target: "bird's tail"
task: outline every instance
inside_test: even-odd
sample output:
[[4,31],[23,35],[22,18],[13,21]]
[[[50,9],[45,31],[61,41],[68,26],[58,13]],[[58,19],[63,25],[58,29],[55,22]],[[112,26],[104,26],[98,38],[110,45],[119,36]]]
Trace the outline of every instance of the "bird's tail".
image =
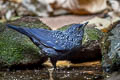
[[30,35],[25,28],[21,27],[14,26],[9,24],[6,24],[7,27],[17,31],[29,37],[30,37]]

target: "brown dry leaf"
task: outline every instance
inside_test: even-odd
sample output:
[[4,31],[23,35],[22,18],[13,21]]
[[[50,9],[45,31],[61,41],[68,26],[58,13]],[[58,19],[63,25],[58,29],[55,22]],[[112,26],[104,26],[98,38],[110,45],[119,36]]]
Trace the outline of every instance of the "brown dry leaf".
[[[66,60],[62,61],[57,61],[56,66],[62,67],[66,67],[67,66],[68,67],[72,64],[68,61],[64,61]],[[45,62],[44,65],[51,66],[52,66],[51,62],[49,60]]]
[[[57,61],[57,62],[56,66],[63,67],[74,67],[87,66],[92,66],[101,65],[100,62],[101,61],[98,61],[86,62],[74,64],[69,61],[63,60],[65,61]],[[52,65],[50,61],[49,60],[45,62],[44,65],[50,66],[51,68]]]
[[48,0],[48,3],[51,4],[52,8],[55,9],[65,9],[69,12],[71,12],[77,14],[91,14],[100,12],[106,9],[107,8],[107,4],[106,1],[108,0]]
[[100,61],[92,61],[90,62],[85,62],[77,64],[72,64],[70,65],[75,67],[76,66],[92,66],[101,65]]

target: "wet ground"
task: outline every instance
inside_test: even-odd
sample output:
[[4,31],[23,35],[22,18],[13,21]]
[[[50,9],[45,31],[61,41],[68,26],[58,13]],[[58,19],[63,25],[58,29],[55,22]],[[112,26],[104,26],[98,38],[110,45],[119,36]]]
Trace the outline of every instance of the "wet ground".
[[[98,61],[94,61],[96,62],[89,62],[77,64],[69,64],[69,66],[65,66],[69,63],[64,62],[60,62],[57,64],[58,66],[57,70],[53,70],[52,67],[51,68],[48,63],[48,66],[49,67],[42,67],[41,69],[27,70],[21,70],[5,71],[0,71],[0,80],[103,80],[102,70],[100,64],[100,62]],[[60,66],[58,65],[62,64],[64,65]]]

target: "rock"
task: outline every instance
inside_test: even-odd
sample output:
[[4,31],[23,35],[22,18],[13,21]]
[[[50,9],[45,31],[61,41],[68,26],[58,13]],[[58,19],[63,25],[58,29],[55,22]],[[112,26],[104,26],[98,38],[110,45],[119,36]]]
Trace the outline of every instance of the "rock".
[[102,15],[104,16],[96,17],[93,18],[87,21],[90,23],[88,24],[100,30],[102,30],[102,32],[109,32],[106,30],[110,30],[109,29],[113,23],[114,23],[119,20],[119,17],[112,15],[106,15],[108,16]]
[[120,68],[120,21],[118,21],[114,23],[111,29],[108,33],[104,34],[104,38],[103,36],[101,44],[102,56],[103,54],[102,59],[102,66],[104,71],[107,72],[111,72],[118,71]]
[[[69,55],[70,56],[64,56],[68,58],[67,59],[74,63],[82,62],[86,61],[99,60],[102,58],[100,46],[100,40],[103,34],[101,31],[95,28],[94,28],[90,25],[89,25],[85,27],[85,31],[82,43],[82,46],[80,50]],[[60,30],[65,30],[70,26],[68,25],[65,26],[61,28],[58,29]]]
[[[6,24],[0,23],[0,69],[7,67],[10,67],[16,65],[29,65],[33,64],[35,66],[34,64],[40,65],[47,59],[44,55],[40,54],[42,55],[39,54],[40,52],[39,48],[38,48],[31,42],[29,38],[24,35],[23,35],[18,32],[11,29],[6,28],[5,25]],[[38,19],[36,18],[38,17],[25,17],[12,21],[8,22],[8,23],[19,26],[30,27],[36,27],[40,28],[51,29],[48,26],[43,23]]]
[[119,72],[115,72],[113,73],[109,76],[107,76],[109,77],[104,80],[119,80],[120,78],[120,73]]

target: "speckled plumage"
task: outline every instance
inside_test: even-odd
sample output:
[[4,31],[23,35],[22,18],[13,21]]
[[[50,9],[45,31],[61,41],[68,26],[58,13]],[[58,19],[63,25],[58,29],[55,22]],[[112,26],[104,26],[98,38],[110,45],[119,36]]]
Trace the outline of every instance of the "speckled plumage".
[[75,24],[71,25],[68,29],[64,31],[54,30],[49,30],[38,28],[32,28],[18,27],[8,24],[7,25],[8,27],[13,29],[29,37],[35,45],[41,49],[43,53],[47,55],[49,57],[50,57],[52,63],[55,68],[56,66],[57,59],[58,61],[60,58],[61,57],[64,55],[69,55],[70,52],[71,54],[71,52],[80,48],[82,43],[82,40],[84,32],[84,28],[87,24],[89,22],[84,23],[86,24]]

